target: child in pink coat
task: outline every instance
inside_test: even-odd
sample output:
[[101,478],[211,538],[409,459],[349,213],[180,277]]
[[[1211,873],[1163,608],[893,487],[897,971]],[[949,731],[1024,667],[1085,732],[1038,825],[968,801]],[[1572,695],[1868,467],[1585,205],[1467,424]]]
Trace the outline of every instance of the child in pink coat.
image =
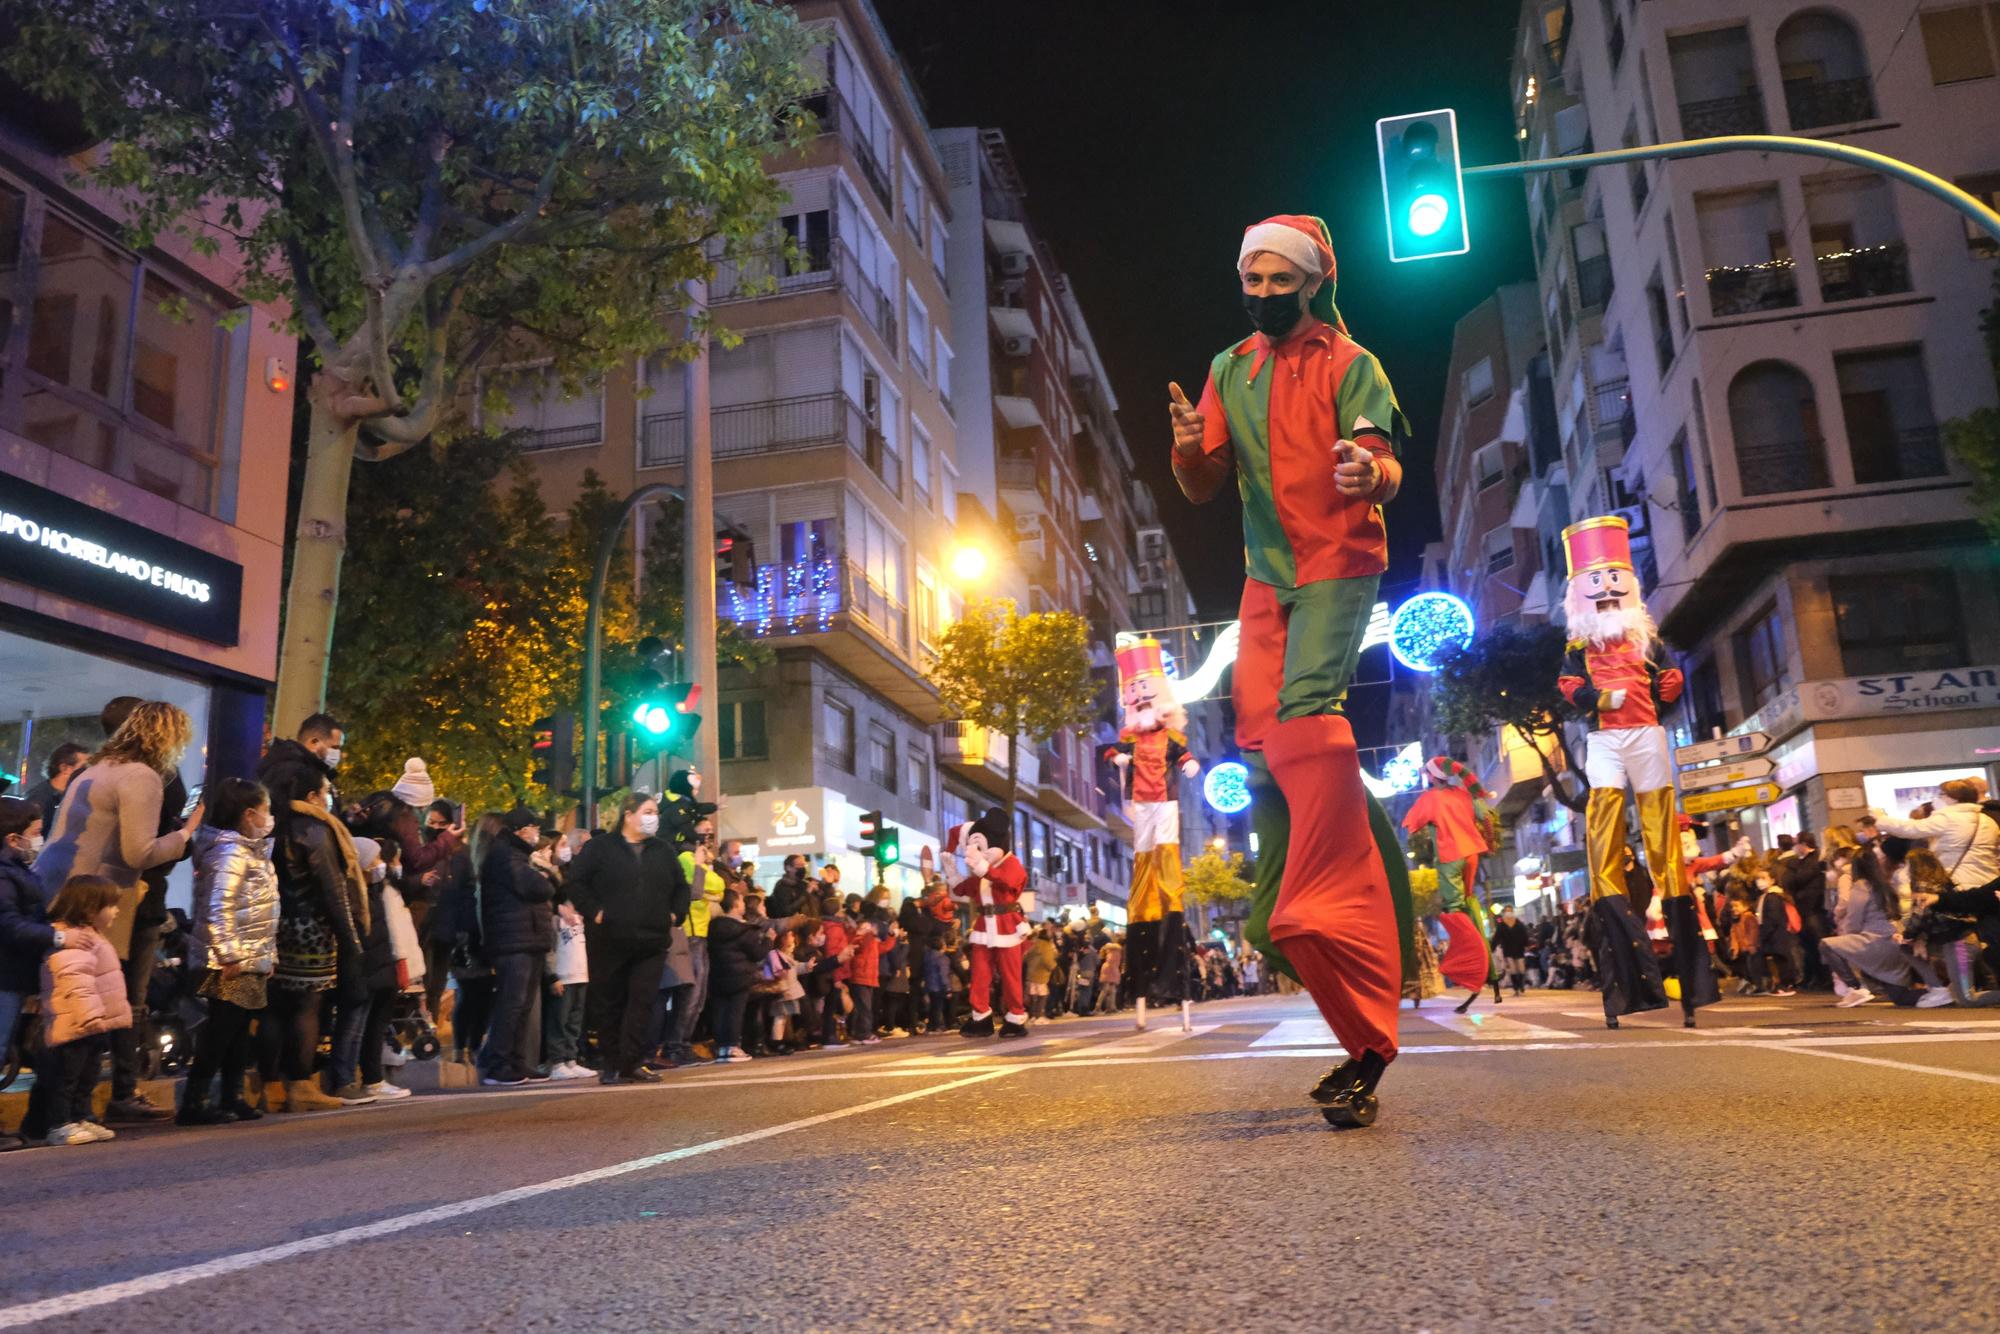
[[134,1020],[117,951],[105,937],[118,913],[120,890],[114,882],[98,875],[69,878],[50,905],[49,917],[62,933],[62,944],[43,961],[41,985],[45,1050],[37,1067],[37,1081],[46,1092],[47,1145],[70,1146],[115,1138],[114,1132],[92,1120],[94,1093],[112,1030],[129,1028]]

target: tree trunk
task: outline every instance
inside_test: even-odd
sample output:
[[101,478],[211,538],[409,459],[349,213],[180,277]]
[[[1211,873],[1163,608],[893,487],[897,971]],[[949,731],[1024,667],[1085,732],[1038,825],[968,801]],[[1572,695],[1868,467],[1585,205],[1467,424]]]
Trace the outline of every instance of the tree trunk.
[[272,728],[274,736],[290,736],[307,716],[323,709],[335,622],[340,570],[345,548],[347,504],[359,430],[358,421],[335,414],[330,399],[348,390],[335,376],[322,374],[311,383],[309,432],[289,586],[286,595]]
[[[1006,816],[1010,846],[1015,841],[1018,776],[1018,757],[1022,738],[1016,730],[1009,735],[1009,756],[1007,778]],[[1017,856],[1026,864],[1026,849],[1016,849]]]
[[[1585,797],[1573,796],[1565,790],[1560,773],[1555,769],[1545,751],[1537,742],[1534,734],[1516,724],[1516,730],[1537,754],[1551,790],[1559,801],[1573,810],[1583,814],[1588,803]],[[1574,759],[1565,737],[1559,729],[1555,735],[1564,753],[1567,766],[1570,772],[1577,772]]]

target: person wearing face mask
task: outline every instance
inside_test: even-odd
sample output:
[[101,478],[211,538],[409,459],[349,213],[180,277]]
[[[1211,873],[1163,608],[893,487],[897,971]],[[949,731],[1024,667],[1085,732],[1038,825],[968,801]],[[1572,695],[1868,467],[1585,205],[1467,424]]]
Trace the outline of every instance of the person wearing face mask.
[[1794,996],[1797,977],[1793,962],[1799,925],[1796,907],[1774,876],[1769,864],[1754,858],[1750,872],[1757,896],[1758,934],[1758,952],[1768,979],[1769,994],[1782,997]]
[[587,1026],[595,1030],[604,1062],[600,1082],[659,1082],[660,1074],[645,1068],[659,986],[674,928],[688,918],[689,886],[673,846],[660,836],[659,801],[648,793],[631,792],[621,803],[614,831],[587,841],[566,870],[565,887],[585,923],[587,964],[591,981],[586,1002]]
[[[259,1119],[261,1114],[243,1098],[243,1080],[251,1058],[251,1027],[267,1007],[267,983],[276,966],[279,889],[269,844],[275,829],[269,793],[260,783],[233,777],[217,783],[211,795],[211,821],[197,834],[193,924],[190,931],[190,955],[205,970],[196,992],[207,999],[208,1017],[197,1031],[194,1059],[175,1120],[183,1126]],[[220,1096],[212,1098],[211,1084],[220,1075]]]
[[269,771],[285,764],[305,764],[322,770],[331,784],[343,757],[344,725],[330,715],[316,712],[301,722],[295,738],[278,738],[271,742],[259,764],[258,780],[270,784]]
[[[48,920],[47,898],[32,865],[43,844],[41,809],[32,801],[14,797],[0,797],[0,1042],[11,1037],[26,997],[37,992],[42,958],[62,943],[62,931]],[[22,1139],[0,1132],[0,1151],[23,1147]]]
[[479,1062],[483,1084],[509,1086],[546,1079],[537,1073],[540,1045],[540,1005],[544,961],[557,942],[552,904],[557,894],[554,879],[540,850],[541,818],[527,808],[517,808],[503,817],[504,832],[483,856],[479,868],[481,934],[484,952],[496,973],[497,985],[494,1004]]
[[1343,709],[1388,555],[1382,509],[1401,485],[1399,450],[1409,427],[1378,360],[1350,337],[1334,305],[1336,266],[1327,225],[1315,216],[1280,214],[1246,229],[1235,261],[1244,306],[1256,333],[1215,356],[1198,407],[1170,384],[1174,475],[1191,502],[1211,499],[1234,469],[1242,501],[1246,570],[1233,689],[1238,743],[1250,771],[1260,856],[1246,937],[1309,991],[1350,1058],[1321,1079],[1310,1094],[1335,1126],[1364,1125],[1375,1118],[1376,1084],[1397,1050],[1396,1016],[1404,979],[1417,973],[1406,863],[1388,817],[1363,786],[1354,735]]

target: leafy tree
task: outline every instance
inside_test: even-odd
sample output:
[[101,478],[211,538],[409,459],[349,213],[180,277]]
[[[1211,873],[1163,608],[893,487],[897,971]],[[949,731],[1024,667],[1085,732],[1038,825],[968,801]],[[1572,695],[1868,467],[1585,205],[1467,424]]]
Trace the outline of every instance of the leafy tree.
[[1570,710],[1556,685],[1566,640],[1563,628],[1549,624],[1522,626],[1501,625],[1444,655],[1431,679],[1433,720],[1440,733],[1467,738],[1488,734],[1501,727],[1512,727],[1537,754],[1552,792],[1566,805],[1580,812],[1586,807],[1586,792],[1566,786],[1550,758],[1549,742],[1562,753],[1567,774],[1579,775],[1582,768],[1563,727]]
[[[1973,475],[1972,500],[1982,525],[1993,539],[2000,542],[2000,409],[1983,408],[1944,424],[1942,432],[1945,447],[1970,469]],[[2000,273],[1995,274],[1995,301],[1982,315],[1981,326],[1996,380],[2000,383]]]
[[941,634],[938,655],[928,674],[946,712],[1010,739],[1006,810],[1012,828],[1017,798],[1019,749],[1025,741],[1040,747],[1061,733],[1087,727],[1098,715],[1098,682],[1092,675],[1088,653],[1090,633],[1086,619],[1071,612],[1056,611],[1020,615],[1011,599],[982,598],[967,605],[961,618]]
[[1439,874],[1435,866],[1416,866],[1410,870],[1410,883],[1414,916],[1419,919],[1436,916],[1444,909],[1439,886]]
[[1187,898],[1210,904],[1246,901],[1255,890],[1243,854],[1232,854],[1226,858],[1216,851],[1205,851],[1188,864],[1184,873],[1184,893]]
[[242,295],[289,306],[319,365],[310,387],[311,422],[281,648],[277,716],[288,725],[318,704],[327,682],[355,459],[383,461],[426,441],[449,443],[465,377],[492,353],[535,348],[571,389],[636,355],[688,357],[708,320],[682,308],[686,283],[709,275],[714,249],[741,255],[764,236],[783,193],[762,168],[768,151],[801,142],[812,120],[798,105],[814,83],[806,61],[814,39],[788,7],[751,0],[369,0],[40,0],[7,8],[18,28],[0,55],[0,68],[35,94],[75,105],[106,146],[93,160],[90,179],[124,199],[136,243],[176,230],[211,255],[227,245],[242,264]]
[[[340,623],[329,687],[330,707],[348,725],[346,776],[356,792],[387,787],[410,755],[422,755],[441,791],[477,810],[563,805],[563,796],[531,785],[532,722],[560,708],[575,708],[580,694],[587,585],[601,518],[617,502],[593,473],[567,516],[547,510],[535,481],[505,439],[474,437],[459,441],[447,462],[427,452],[411,452],[357,474],[346,591],[352,610]],[[661,525],[651,534],[641,600],[634,604],[629,555],[608,589],[604,632],[608,643],[628,642],[648,633],[676,643],[681,633],[680,541],[673,525]],[[725,632],[718,649],[723,661],[755,663],[767,650]]]

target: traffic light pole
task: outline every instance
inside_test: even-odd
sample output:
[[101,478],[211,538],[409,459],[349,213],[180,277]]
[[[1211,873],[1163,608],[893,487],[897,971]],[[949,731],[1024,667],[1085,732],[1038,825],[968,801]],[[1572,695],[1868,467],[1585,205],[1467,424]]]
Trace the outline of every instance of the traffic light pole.
[[[685,483],[683,640],[691,668],[688,678],[711,708],[718,708],[716,537],[714,524],[709,343],[705,334],[700,334],[697,355],[685,365],[685,418],[687,425]],[[720,791],[719,726],[700,729],[695,738],[695,765],[713,791]],[[697,279],[688,284],[688,304],[695,310],[704,309],[708,300],[707,280]],[[665,790],[666,774],[660,774],[660,789]]]
[[1944,201],[2000,242],[2000,214],[1953,183],[1900,159],[1850,145],[1800,137],[1769,135],[1733,135],[1601,151],[1550,159],[1540,159],[1462,168],[1464,178],[1492,178],[1513,177],[1651,159],[1699,157],[1734,152],[1787,153],[1832,159],[1890,176]]
[[600,703],[602,679],[602,606],[611,563],[617,550],[618,540],[631,516],[643,503],[662,498],[685,499],[680,488],[664,482],[645,485],[627,497],[600,537],[587,604],[584,684],[582,704],[582,817],[585,829],[595,829],[600,741]]

